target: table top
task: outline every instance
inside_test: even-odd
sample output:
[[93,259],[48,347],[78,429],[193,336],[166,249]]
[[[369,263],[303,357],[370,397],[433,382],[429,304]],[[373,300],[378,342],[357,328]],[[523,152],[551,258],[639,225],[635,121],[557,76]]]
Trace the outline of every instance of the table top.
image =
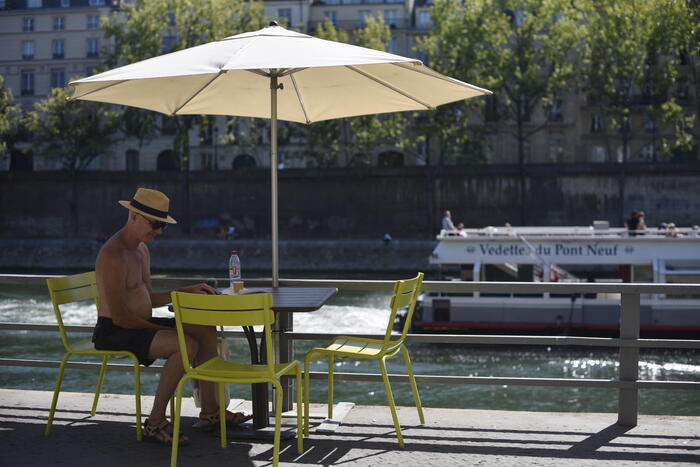
[[[309,312],[317,310],[323,306],[325,302],[335,295],[339,289],[332,287],[279,287],[275,288],[269,287],[255,287],[248,290],[254,290],[272,294],[273,303],[272,309],[277,312]],[[230,294],[231,288],[220,289],[225,294]]]

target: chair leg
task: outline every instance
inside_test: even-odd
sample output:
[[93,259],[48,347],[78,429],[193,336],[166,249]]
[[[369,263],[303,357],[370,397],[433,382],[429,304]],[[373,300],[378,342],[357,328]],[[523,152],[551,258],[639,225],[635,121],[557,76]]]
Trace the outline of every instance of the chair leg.
[[402,344],[401,346],[408,375],[415,402],[419,416],[420,424],[424,424],[425,422],[422,406],[413,370],[408,351],[405,345]]
[[302,407],[305,407],[302,403],[302,393],[301,372],[299,364],[296,368],[296,392],[297,414],[297,448],[298,454],[303,454],[303,437],[302,414]]
[[282,388],[278,380],[273,382],[275,390],[275,426],[273,450],[273,467],[277,467],[279,463],[279,456],[281,432],[281,422],[282,396]]
[[49,415],[46,428],[44,433],[48,437],[51,433],[52,425],[54,417],[61,386],[66,363],[71,356],[71,352],[67,352],[64,356],[60,364],[55,388]]
[[385,361],[386,357],[382,357],[379,361],[383,381],[394,424],[399,444],[400,447],[404,447],[404,443],[398,418],[396,410],[392,391],[390,385],[386,368]]
[[109,355],[104,355],[103,357],[97,384],[92,407],[91,412],[91,416],[95,416],[99,398],[101,391],[107,364],[109,359]]
[[303,406],[304,414],[304,423],[303,436],[309,436],[309,420],[310,416],[309,412],[310,396],[310,363],[307,355],[304,362],[304,408]]
[[[140,373],[140,369],[138,360],[134,360],[134,369],[135,391],[135,399],[136,419],[137,441],[142,441],[142,427],[141,404],[141,400]],[[171,415],[171,421],[173,418]]]
[[183,387],[188,378],[182,378],[178,384],[175,397],[176,401],[175,415],[173,423],[173,433],[171,447],[171,458],[170,467],[176,467],[178,454],[180,425],[181,420],[180,416],[181,412],[182,396]]
[[334,355],[331,353],[328,358],[329,358],[328,367],[328,393],[327,398],[328,410],[327,408],[328,419],[332,419],[333,417],[334,386]]
[[226,424],[227,426],[226,417],[226,408],[223,403],[224,399],[224,385],[222,382],[218,382],[217,385],[219,401],[220,432],[221,447],[225,449],[227,445],[226,432]]

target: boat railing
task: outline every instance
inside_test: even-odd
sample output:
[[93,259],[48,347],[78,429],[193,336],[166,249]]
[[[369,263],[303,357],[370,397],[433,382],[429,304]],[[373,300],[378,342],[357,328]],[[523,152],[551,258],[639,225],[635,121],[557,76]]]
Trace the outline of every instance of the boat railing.
[[661,228],[650,227],[643,230],[631,231],[623,227],[602,227],[592,225],[590,226],[569,226],[547,227],[513,226],[489,226],[481,228],[467,228],[453,231],[441,230],[437,236],[437,240],[467,238],[503,238],[524,236],[528,238],[569,237],[610,237],[615,238],[628,237],[632,234],[640,238],[660,238],[664,237],[673,238],[700,238],[700,230],[697,226],[689,227],[679,227],[671,231]]
[[[424,281],[422,290],[460,293],[487,292],[571,294],[620,294],[620,333],[618,338],[556,336],[510,336],[410,334],[407,338],[408,343],[508,346],[516,345],[609,347],[618,349],[618,376],[610,379],[582,378],[503,377],[498,376],[480,377],[461,375],[415,375],[419,383],[483,385],[505,385],[616,389],[618,393],[618,425],[635,426],[638,420],[639,389],[671,389],[700,390],[700,381],[667,381],[645,380],[639,378],[639,352],[641,348],[680,349],[700,349],[700,340],[640,339],[640,294],[653,294],[700,295],[700,284],[570,283]],[[280,279],[280,286],[299,287],[336,287],[342,291],[378,291],[391,292],[394,282],[378,280],[346,280]],[[294,332],[293,323],[279,337],[280,356],[284,359],[293,359],[293,342],[297,340],[327,340],[336,334]],[[203,279],[190,277],[157,277],[153,278],[154,288],[172,289]],[[0,275],[0,284],[44,284],[47,276],[21,275]],[[0,330],[43,331],[57,331],[57,325],[20,323],[0,323]],[[0,365],[42,367],[58,367],[58,361],[1,358]],[[335,372],[336,379],[360,381],[381,381],[380,374]],[[270,279],[248,279],[245,284],[253,287],[270,286]],[[92,326],[68,326],[68,332],[92,332]],[[96,368],[99,364],[78,362],[70,364],[71,368]],[[407,376],[391,374],[390,380],[406,382]],[[228,330],[227,335],[233,337],[243,337],[243,332]],[[129,371],[129,365],[112,364],[112,368]],[[312,372],[312,378],[326,378],[325,372]],[[379,337],[374,335],[358,334],[358,336]],[[157,367],[145,371],[159,371]]]

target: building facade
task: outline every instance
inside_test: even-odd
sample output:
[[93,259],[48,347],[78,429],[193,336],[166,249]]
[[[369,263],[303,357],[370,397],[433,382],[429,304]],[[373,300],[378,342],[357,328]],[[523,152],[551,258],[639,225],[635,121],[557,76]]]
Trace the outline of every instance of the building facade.
[[[28,109],[36,102],[47,97],[51,88],[62,87],[73,78],[91,75],[99,63],[102,50],[108,46],[100,28],[102,18],[120,9],[123,0],[0,0],[0,70],[16,101]],[[282,25],[313,35],[321,22],[330,21],[340,28],[351,32],[364,25],[369,16],[381,16],[391,29],[393,37],[388,45],[389,52],[421,59],[429,65],[428,58],[416,50],[417,39],[432,27],[431,8],[432,0],[264,0],[264,15]],[[563,97],[546,115],[540,110],[526,125],[528,131],[535,130],[525,146],[525,161],[529,163],[593,162],[608,163],[622,161],[623,151],[618,128],[613,128],[596,108],[574,94]],[[194,127],[190,135],[191,147],[190,170],[236,170],[249,167],[270,165],[268,127],[242,122],[240,130],[258,134],[255,143],[247,149],[221,143],[226,125],[225,117],[219,117],[207,128]],[[141,146],[135,141],[120,141],[107,153],[93,161],[90,168],[96,170],[179,170],[172,161],[172,122],[169,116],[161,116],[161,134]],[[642,161],[655,160],[654,147],[660,137],[659,124],[645,114],[643,99],[639,96],[630,96],[640,102],[628,123],[633,137],[625,160]],[[517,163],[517,140],[505,133],[502,122],[493,126],[493,131],[485,142],[489,161],[495,163]],[[427,156],[412,157],[389,145],[376,147],[371,157],[376,164],[383,158],[397,164],[414,165],[437,162],[439,155],[426,151]],[[293,139],[280,141],[280,168],[305,167],[306,161],[298,156],[303,150],[302,143]],[[54,170],[61,163],[36,156],[31,165],[33,170]],[[487,113],[474,116],[475,124],[489,126]],[[694,98],[686,88],[683,100],[690,106]],[[0,160],[0,170],[7,170],[11,164]]]

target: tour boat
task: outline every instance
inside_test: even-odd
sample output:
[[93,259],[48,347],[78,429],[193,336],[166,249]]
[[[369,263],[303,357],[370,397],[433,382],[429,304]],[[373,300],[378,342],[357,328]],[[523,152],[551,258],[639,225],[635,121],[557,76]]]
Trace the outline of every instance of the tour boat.
[[[457,275],[453,280],[498,281],[570,281],[685,283],[697,283],[700,278],[700,230],[697,226],[670,230],[649,229],[631,232],[624,228],[610,228],[606,221],[595,221],[593,226],[571,227],[489,227],[448,232],[441,231],[429,261]],[[424,333],[502,334],[507,333],[555,335],[616,336],[619,331],[620,294],[555,295],[551,294],[505,294],[429,292],[421,295],[412,322],[412,332]],[[667,296],[659,294],[643,294],[640,298],[641,337],[698,337],[700,333],[700,297]]]

